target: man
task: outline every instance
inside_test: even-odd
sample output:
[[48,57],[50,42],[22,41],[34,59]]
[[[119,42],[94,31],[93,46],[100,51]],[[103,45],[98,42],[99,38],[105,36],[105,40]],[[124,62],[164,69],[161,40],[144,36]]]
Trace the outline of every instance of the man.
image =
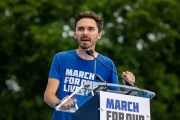
[[[57,53],[54,57],[50,71],[46,91],[45,89],[44,99],[47,104],[53,108],[57,105],[61,103],[65,98],[73,92],[79,87],[83,84],[87,82],[98,82],[98,81],[95,76],[95,71],[100,77],[101,75],[102,79],[109,83],[113,83],[118,84],[118,77],[115,73],[108,69],[103,65],[99,61],[95,62],[94,58],[86,53],[86,50],[93,50],[94,52],[94,56],[96,57],[115,71],[116,71],[115,65],[114,64],[111,59],[102,55],[95,51],[96,42],[101,38],[102,34],[101,32],[102,28],[102,21],[100,17],[98,16],[93,12],[89,11],[84,11],[86,12],[81,12],[76,15],[75,18],[75,28],[74,37],[76,40],[78,44],[78,46],[77,50],[73,50],[61,52]],[[72,120],[72,115],[71,113],[55,111],[54,113],[53,120]],[[135,80],[135,76],[130,72],[126,71],[127,72],[123,72],[122,76],[128,80],[133,84],[134,84]],[[78,102],[80,101],[74,99],[70,99],[65,103],[63,107],[66,108],[75,104],[76,102],[83,103],[83,101]],[[81,97],[87,96],[88,91],[84,90],[85,91],[82,90],[79,94],[80,98]],[[93,89],[94,87],[95,86],[90,86],[92,87],[88,89]],[[56,97],[56,94],[56,93],[58,89],[58,93]]]

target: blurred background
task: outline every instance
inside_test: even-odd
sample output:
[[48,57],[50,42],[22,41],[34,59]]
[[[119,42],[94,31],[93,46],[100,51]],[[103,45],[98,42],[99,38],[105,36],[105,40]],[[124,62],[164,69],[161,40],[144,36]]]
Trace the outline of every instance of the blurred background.
[[180,94],[180,66],[180,37],[180,4],[179,0],[37,0],[1,0],[0,5],[0,120],[50,120],[54,111],[44,102],[43,97],[44,91],[46,87],[49,71],[54,54],[58,52],[77,48],[77,45],[73,37],[74,26],[74,17],[77,12],[86,10],[90,10],[94,11],[103,18],[104,22],[103,35],[102,39],[97,44],[97,51],[111,58],[117,67],[117,70],[119,74],[127,70],[132,71],[136,76],[136,86],[155,92],[156,96],[151,101],[151,120],[180,120],[180,104],[179,100]]

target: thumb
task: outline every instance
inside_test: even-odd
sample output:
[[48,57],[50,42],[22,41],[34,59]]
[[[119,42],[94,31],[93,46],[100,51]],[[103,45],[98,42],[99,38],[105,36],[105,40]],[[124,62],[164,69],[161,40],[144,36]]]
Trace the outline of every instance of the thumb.
[[126,73],[124,72],[122,72],[122,77],[126,77]]

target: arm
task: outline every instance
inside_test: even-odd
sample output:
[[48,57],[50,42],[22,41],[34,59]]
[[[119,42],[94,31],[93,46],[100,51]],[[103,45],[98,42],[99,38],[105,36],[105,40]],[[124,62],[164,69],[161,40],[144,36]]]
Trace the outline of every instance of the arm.
[[55,108],[56,102],[57,104],[60,100],[57,98],[56,94],[58,87],[60,83],[59,80],[53,78],[49,78],[48,81],[46,89],[44,95],[44,100],[47,104],[53,108]]
[[[48,82],[44,95],[44,100],[47,104],[53,108],[57,107],[56,106],[56,104],[60,104],[63,100],[67,98],[68,96],[65,97],[61,100],[57,98],[56,93],[60,83],[59,80],[53,78],[49,78],[48,81]],[[70,107],[68,106],[73,106],[76,102],[76,100],[74,99],[69,99],[63,106],[66,108]]]

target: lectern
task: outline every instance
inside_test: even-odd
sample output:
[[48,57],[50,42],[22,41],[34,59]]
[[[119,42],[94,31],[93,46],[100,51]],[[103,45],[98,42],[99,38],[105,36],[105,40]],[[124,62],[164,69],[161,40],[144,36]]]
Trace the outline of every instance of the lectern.
[[[151,120],[150,113],[150,100],[155,96],[154,92],[143,89],[137,87],[133,87],[124,85],[120,85],[109,83],[101,83],[93,82],[95,83],[90,83],[82,86],[74,92],[64,101],[59,105],[56,108],[56,110],[73,113],[73,120]],[[84,99],[82,98],[76,98],[77,93],[82,89],[87,89],[91,84],[95,84],[97,87],[87,93],[89,97],[89,99],[84,100],[85,102],[79,106],[77,105],[69,109],[63,109],[62,107],[63,105],[68,99],[73,98],[80,99]]]

